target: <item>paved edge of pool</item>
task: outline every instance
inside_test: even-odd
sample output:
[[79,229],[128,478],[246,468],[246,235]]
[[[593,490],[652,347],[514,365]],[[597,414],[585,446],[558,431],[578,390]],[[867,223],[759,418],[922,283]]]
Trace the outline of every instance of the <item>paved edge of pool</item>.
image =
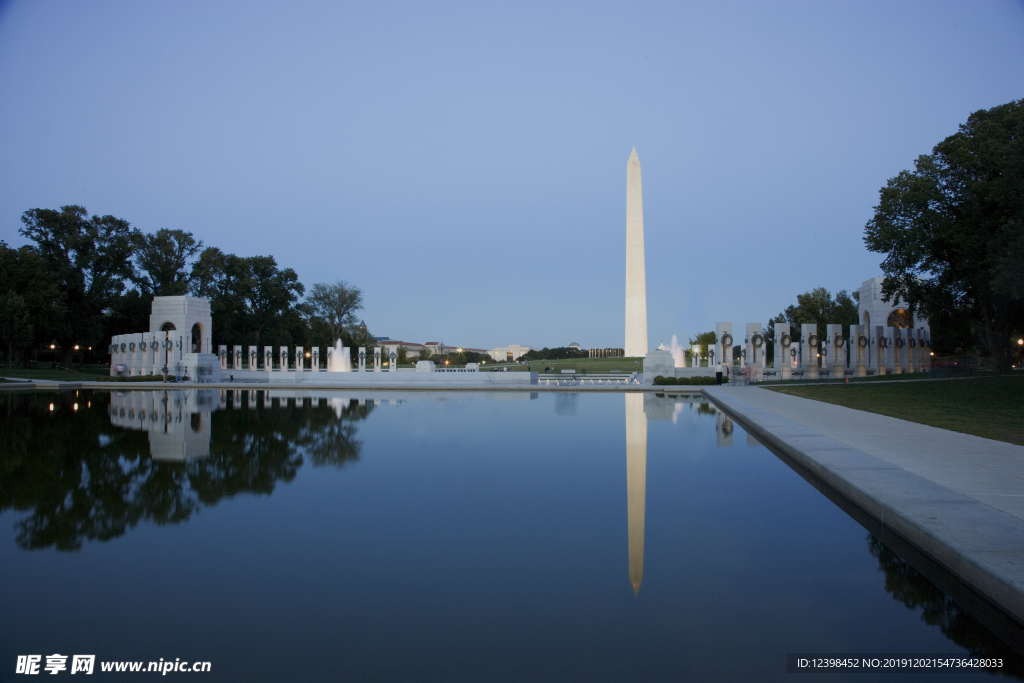
[[[1024,524],[1020,519],[870,455],[829,437],[825,430],[815,430],[743,400],[744,391],[704,387],[702,393],[762,441],[779,450],[819,479],[871,515],[884,527],[910,542],[936,562],[1018,622],[1024,625],[1024,563],[1020,559],[1024,545]],[[998,538],[998,548],[984,541]]]

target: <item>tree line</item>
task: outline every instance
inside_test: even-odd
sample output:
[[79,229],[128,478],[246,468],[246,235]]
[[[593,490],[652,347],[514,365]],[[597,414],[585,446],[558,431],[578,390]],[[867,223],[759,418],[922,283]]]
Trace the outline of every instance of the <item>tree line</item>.
[[204,244],[188,231],[164,228],[148,234],[115,216],[90,216],[84,207],[69,204],[58,209],[32,209],[22,213],[20,234],[32,243],[15,249],[0,240],[0,352],[7,362],[24,362],[51,345],[59,349],[66,365],[70,365],[76,348],[104,350],[113,335],[148,330],[152,296],[191,295],[210,298],[214,327],[214,344],[305,345],[331,346],[339,338],[349,347],[368,345],[373,340],[366,326],[355,314],[363,308],[362,291],[346,282],[316,283],[308,292],[293,269],[279,265],[273,256],[238,256]]

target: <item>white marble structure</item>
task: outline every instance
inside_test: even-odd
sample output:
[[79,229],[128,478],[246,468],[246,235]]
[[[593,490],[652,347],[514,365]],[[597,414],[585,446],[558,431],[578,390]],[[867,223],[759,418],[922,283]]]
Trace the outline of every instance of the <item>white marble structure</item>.
[[366,347],[360,347],[357,354],[358,362],[358,372],[366,372],[366,355],[367,357]]
[[288,350],[286,346],[280,346],[279,349],[279,371],[287,371],[289,368],[289,363],[288,361],[289,357]]
[[[395,372],[398,370],[398,357],[397,350],[393,347],[387,351],[388,359],[388,366],[390,371]],[[471,363],[466,365],[467,369],[471,366],[478,367],[479,364]]]
[[859,377],[863,377],[867,375],[867,367],[866,363],[870,340],[867,327],[860,325],[849,325],[850,363],[854,376]]
[[111,340],[111,375],[153,375],[166,373],[170,375],[187,376],[197,381],[210,381],[219,378],[220,362],[213,352],[211,340],[211,324],[209,303],[206,299],[188,296],[153,297],[148,331],[114,336]]
[[645,259],[641,166],[635,148],[633,148],[627,162],[626,260],[625,297],[625,337],[624,352],[626,357],[644,357],[648,351],[647,325]]
[[760,323],[747,323],[745,331],[745,346],[746,356],[745,361],[749,368],[749,379],[754,382],[761,381],[765,366],[766,340]]
[[311,367],[313,371],[320,371],[320,346],[315,346],[312,350],[312,358]]
[[817,330],[817,325],[813,323],[803,323],[801,326],[801,365],[804,374],[804,378],[811,379],[817,379],[819,376],[819,350],[821,341],[818,337]]
[[295,365],[294,370],[297,372],[302,372],[304,369],[304,347],[300,346],[295,346]]
[[227,369],[228,365],[228,347],[225,345],[219,345],[218,350],[218,355],[220,367],[223,370]]
[[775,333],[774,356],[776,375],[778,379],[790,379],[792,375],[792,370],[798,359],[797,347],[792,340],[792,332],[789,323],[777,323],[773,324]]
[[373,352],[373,372],[379,372],[382,370],[381,363],[381,347],[374,347]]
[[733,347],[735,344],[732,334],[732,322],[716,322],[715,329],[717,342],[716,342],[714,355],[710,362],[712,366],[720,362],[724,363],[727,366],[732,366],[733,362]]
[[258,347],[254,345],[250,345],[248,348],[248,368],[254,370],[258,368]]
[[827,353],[823,354],[831,377],[836,378],[840,378],[845,377],[847,342],[843,332],[843,325],[831,323],[826,325],[827,337],[827,345],[823,345],[823,349],[827,348]]
[[273,370],[273,350],[271,346],[264,346],[264,369],[268,371]]
[[493,348],[487,351],[488,355],[496,362],[506,362],[516,360],[531,350],[531,347],[515,344],[509,344],[505,346]]
[[656,376],[672,377],[676,376],[674,360],[671,353],[667,350],[655,349],[648,352],[642,362],[643,372],[643,376],[645,383],[651,384]]
[[232,368],[235,370],[239,370],[243,368],[243,347],[240,345],[234,345],[233,363]]

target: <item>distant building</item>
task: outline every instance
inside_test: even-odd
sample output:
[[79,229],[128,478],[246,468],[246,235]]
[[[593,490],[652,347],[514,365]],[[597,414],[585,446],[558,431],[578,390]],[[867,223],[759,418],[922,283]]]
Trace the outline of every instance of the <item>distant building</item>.
[[624,357],[624,348],[593,348],[588,350],[588,357],[593,358],[618,357]]
[[485,352],[494,360],[500,362],[514,361],[531,350],[531,347],[515,344],[511,344],[506,346],[493,348]]
[[568,348],[571,348],[577,350],[582,350],[581,345],[577,342],[570,342],[572,343],[568,344]]
[[393,349],[397,353],[399,349],[405,349],[407,358],[420,358],[423,354],[426,347],[422,344],[397,340],[392,340],[389,338],[383,341],[378,338],[387,356]]

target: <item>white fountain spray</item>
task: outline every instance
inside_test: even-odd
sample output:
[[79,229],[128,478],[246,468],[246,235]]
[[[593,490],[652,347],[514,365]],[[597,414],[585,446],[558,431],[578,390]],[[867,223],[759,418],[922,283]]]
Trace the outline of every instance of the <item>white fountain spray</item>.
[[674,361],[674,367],[680,368],[686,367],[684,349],[679,345],[677,337],[674,333],[671,339],[670,352]]
[[328,366],[328,372],[352,372],[351,358],[348,349],[345,348],[341,340],[338,339],[332,351]]

